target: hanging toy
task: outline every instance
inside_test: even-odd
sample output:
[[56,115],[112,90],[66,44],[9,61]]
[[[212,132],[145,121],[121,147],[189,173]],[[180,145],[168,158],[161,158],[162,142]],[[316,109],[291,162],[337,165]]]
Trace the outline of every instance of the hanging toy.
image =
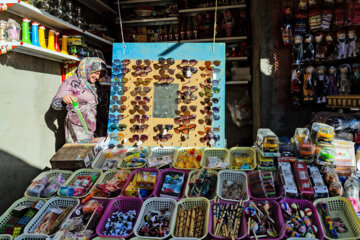
[[283,16],[280,22],[281,30],[281,34],[284,46],[291,46],[293,43],[293,19],[292,12],[290,7],[287,7],[283,9]]
[[325,75],[326,69],[326,67],[324,66],[321,66],[317,67],[317,79],[314,83],[314,87],[316,92],[316,103],[320,104],[322,103],[326,103],[326,93],[328,92],[329,80],[327,76]]
[[317,32],[321,27],[321,12],[319,8],[318,3],[316,0],[308,0],[308,10],[309,8],[308,14],[309,20],[308,18],[309,23],[309,27],[312,32]]
[[338,84],[337,86],[339,90],[339,94],[344,95],[350,94],[351,92],[351,81],[350,83],[351,75],[351,68],[349,64],[343,64],[339,66],[339,71],[337,83]]
[[315,36],[315,61],[323,61],[325,60],[326,48],[324,40],[324,34],[320,32],[317,32]]
[[347,48],[346,35],[344,30],[338,30],[337,35],[337,59],[342,59],[347,57]]
[[296,65],[300,65],[302,63],[303,59],[303,37],[300,35],[296,35],[294,39],[293,50],[293,54],[294,64]]
[[332,22],[333,16],[333,12],[334,0],[325,0],[324,4],[322,8],[321,25],[321,30],[324,31],[329,31]]
[[357,55],[358,50],[357,47],[357,38],[356,29],[354,28],[352,28],[348,30],[347,37],[347,57],[356,57]]
[[302,93],[301,89],[304,78],[303,69],[299,67],[297,67],[297,68],[293,70],[291,81],[291,90],[292,104],[294,107],[298,107],[301,105],[302,97]]
[[337,68],[333,66],[330,66],[328,69],[329,88],[328,95],[337,95],[339,93],[337,87]]
[[313,82],[316,81],[317,77],[316,71],[314,67],[310,65],[311,66],[306,67],[304,76],[303,89],[303,101],[306,102],[310,102],[314,100],[314,89]]
[[313,36],[310,34],[306,34],[304,40],[304,53],[303,55],[304,61],[314,61],[315,51],[313,43]]

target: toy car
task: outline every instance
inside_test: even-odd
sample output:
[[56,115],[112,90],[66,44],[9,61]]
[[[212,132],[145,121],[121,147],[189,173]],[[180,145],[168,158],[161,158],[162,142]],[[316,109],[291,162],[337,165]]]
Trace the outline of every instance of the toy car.
[[300,144],[298,152],[299,152],[299,157],[305,159],[312,159],[314,154],[314,148],[312,144],[311,144],[304,143]]
[[294,154],[292,145],[289,143],[280,143],[279,146],[279,150],[281,157],[294,157]]

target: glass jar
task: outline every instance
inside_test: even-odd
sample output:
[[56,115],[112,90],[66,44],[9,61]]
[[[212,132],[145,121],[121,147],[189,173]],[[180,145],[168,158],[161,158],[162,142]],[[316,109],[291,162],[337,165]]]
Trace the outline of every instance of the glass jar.
[[11,42],[19,42],[20,40],[20,24],[18,24],[15,20],[11,19],[9,19],[7,23],[6,30],[7,40]]

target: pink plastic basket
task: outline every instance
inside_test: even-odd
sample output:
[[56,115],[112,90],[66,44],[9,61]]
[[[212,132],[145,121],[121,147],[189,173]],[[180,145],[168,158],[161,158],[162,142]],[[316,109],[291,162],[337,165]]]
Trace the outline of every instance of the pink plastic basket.
[[162,185],[164,182],[166,173],[171,171],[172,172],[181,172],[185,173],[185,176],[183,184],[181,190],[181,197],[179,198],[175,198],[176,202],[177,201],[185,197],[185,192],[188,178],[189,172],[188,170],[177,169],[173,168],[167,168],[169,169],[165,169],[160,172],[160,177],[155,188],[155,193],[153,194],[157,197],[160,197],[160,193],[161,191]]
[[[209,215],[209,220],[208,231],[211,236],[215,239],[230,239],[226,237],[222,237],[216,236],[213,232],[213,205],[216,203],[213,201],[211,201]],[[241,220],[239,236],[234,239],[242,239],[246,237],[247,235],[247,228],[246,221],[242,218]],[[225,204],[229,204],[233,205],[237,204],[237,202],[231,201],[227,201],[220,199],[219,198],[219,202]]]
[[136,173],[141,172],[156,172],[157,174],[157,176],[154,188],[152,192],[148,197],[142,199],[144,200],[149,199],[147,198],[153,197],[157,186],[159,181],[160,171],[156,168],[140,168],[132,171],[127,182],[125,184],[121,192],[121,196],[123,197],[127,197],[124,195],[125,190],[127,187],[131,182]]
[[[275,223],[275,228],[278,233],[279,233],[279,237],[277,238],[260,238],[263,240],[278,240],[282,239],[285,235],[284,229],[284,225],[281,208],[278,202],[274,200],[270,199],[263,199],[268,201],[271,206],[272,204],[271,212],[272,210],[272,216]],[[251,201],[255,203],[256,204],[262,200],[251,200],[247,202],[246,201],[244,208],[246,208],[249,204]],[[246,217],[244,213],[243,217],[243,221],[246,222]]]
[[[297,203],[298,204],[300,209],[310,208],[311,209],[313,214],[312,215],[310,218],[311,219],[313,224],[318,228],[318,233],[316,234],[316,238],[320,240],[322,240],[324,239],[324,235],[320,221],[320,220],[315,207],[310,201],[306,200],[295,199],[291,199],[285,198],[287,199],[283,199],[278,203],[280,204],[284,202],[288,203],[289,205],[293,203]],[[285,233],[285,237],[287,238],[291,237],[289,235]]]
[[[275,189],[277,193],[277,196],[275,197],[263,198],[259,198],[252,195],[251,190],[251,183],[248,177],[248,192],[250,199],[257,200],[278,200],[282,198],[283,196],[283,192],[284,192],[283,188],[279,183],[275,184]],[[246,173],[249,174],[253,172],[251,171],[249,172]]]
[[[105,231],[105,226],[107,219],[111,217],[113,213],[113,212],[118,211],[125,213],[130,210],[136,210],[136,220],[138,216],[139,216],[143,201],[142,200],[138,198],[126,197],[119,197],[110,201],[98,225],[97,224],[96,233],[101,237],[122,238],[128,238],[131,234],[132,236],[134,228],[129,235],[123,236],[107,236],[103,234],[104,229]],[[135,222],[134,225],[135,227]]]

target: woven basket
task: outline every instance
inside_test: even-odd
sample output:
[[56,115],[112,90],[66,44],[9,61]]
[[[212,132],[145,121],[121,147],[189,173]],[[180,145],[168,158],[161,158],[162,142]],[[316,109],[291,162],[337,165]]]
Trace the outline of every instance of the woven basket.
[[[190,196],[190,192],[191,190],[190,185],[191,177],[198,172],[202,170],[201,169],[199,170],[192,170],[189,174],[188,181],[186,186],[185,195],[187,198],[191,198]],[[214,200],[216,196],[217,188],[217,183],[215,186],[215,190],[212,195],[212,197],[207,200],[211,201]],[[215,176],[218,176],[218,173],[214,170],[209,170],[211,169],[207,170],[209,175],[209,173],[213,173],[217,175]]]
[[15,238],[15,240],[48,240],[48,239],[50,240],[50,236],[49,235],[41,234],[23,234]]
[[199,163],[199,167],[195,168],[179,168],[175,166],[176,161],[177,162],[180,155],[190,149],[196,149],[197,151],[201,151],[203,156],[203,148],[197,147],[181,147],[183,148],[179,148],[176,155],[173,166],[174,168],[178,169],[191,170],[200,168],[200,164]]
[[247,201],[250,199],[248,192],[247,174],[246,173],[241,171],[227,170],[220,170],[218,174],[217,189],[217,193],[218,197],[224,200],[231,201],[239,201],[241,200],[236,200],[224,198],[222,195],[223,184],[224,180],[227,180],[232,181],[238,183],[243,183],[242,186],[242,192],[246,192],[246,195],[244,200]]
[[[175,147],[156,147],[152,149],[150,154],[149,157],[156,157],[171,156],[174,163],[177,153],[177,148]],[[164,166],[159,166],[156,168],[160,168]],[[147,166],[149,167],[148,164]]]
[[233,155],[234,153],[241,154],[247,154],[252,160],[251,164],[250,165],[250,169],[233,169],[231,170],[244,171],[248,171],[253,170],[257,167],[257,163],[256,152],[254,148],[250,147],[234,147],[229,150],[229,158],[230,164],[229,169],[231,169],[232,164],[233,166],[234,159]]
[[7,234],[0,234],[0,240],[12,240],[13,239],[11,235]]
[[[56,178],[60,173],[64,177],[65,181],[71,176],[73,172],[72,171],[62,170],[51,170],[49,171],[43,172],[41,173],[31,181],[35,181],[33,180],[40,178],[47,176],[50,180],[50,178]],[[32,197],[28,195],[28,190],[30,186],[29,185],[24,194],[25,197]],[[42,198],[45,199],[50,199],[48,198]],[[57,193],[53,194],[56,195],[56,194]]]
[[[103,184],[112,179],[118,171],[122,171],[130,173],[129,174],[129,176],[127,180],[124,185],[124,186],[127,185],[128,181],[130,181],[131,170],[126,170],[112,169],[107,171],[102,174],[97,183],[98,184]],[[93,197],[93,198],[98,199],[112,199],[116,197],[110,198],[96,196],[96,193]],[[119,196],[121,193],[120,191],[120,193]]]
[[[102,166],[103,166],[107,158],[106,155],[108,154],[103,150],[96,155],[96,156],[94,160],[91,165],[91,168],[96,169],[98,169],[103,170]],[[118,159],[118,163],[121,161],[122,157],[123,156],[115,157],[117,156],[111,158],[116,158]],[[117,164],[116,164],[113,169],[116,169],[118,164]],[[109,168],[108,170],[110,170]]]
[[[117,168],[122,169],[137,169],[142,168],[146,166],[146,161],[143,165],[136,167],[122,167],[122,163],[125,161],[126,155],[125,153],[125,155],[119,162]],[[138,148],[134,147],[130,148],[129,148],[126,153],[137,151],[139,151]],[[148,152],[149,153],[145,154],[145,157],[149,156],[151,151],[146,148]]]
[[157,186],[155,190],[155,194],[153,194],[157,197],[160,197],[160,194],[162,186],[164,182],[165,178],[167,172],[182,172],[185,174],[184,177],[184,181],[182,185],[180,198],[175,198],[176,202],[177,201],[185,197],[185,192],[187,184],[189,174],[187,170],[176,169],[172,168],[168,168],[161,171],[159,180]]
[[[29,198],[23,197],[14,202],[5,212],[0,218],[0,228],[1,228],[9,221],[11,217],[11,213],[15,208],[23,206],[28,207],[34,206],[32,205],[39,200],[41,199],[37,198]],[[41,200],[45,202],[47,200]],[[40,209],[40,210],[44,208],[44,206]],[[36,215],[33,217],[34,218]]]
[[[194,208],[195,207],[202,207],[205,211],[205,217],[203,227],[203,233],[201,237],[196,239],[202,239],[206,237],[208,232],[208,225],[209,219],[208,221],[209,215],[209,211],[210,201],[205,198],[199,197],[201,198],[188,198],[180,200],[176,205],[175,214],[173,218],[171,229],[172,229],[171,236],[175,238],[175,227],[177,223],[176,222],[179,209],[180,205],[185,210]],[[195,239],[197,238],[180,237],[182,238],[176,237],[179,239]]]
[[[72,198],[54,197],[53,197],[45,203],[45,204],[40,210],[32,219],[29,223],[24,229],[24,233],[28,234],[29,233],[33,233],[36,228],[47,213],[48,213],[54,208],[62,208],[64,209],[71,205],[72,209],[68,215],[71,215],[72,213],[80,203],[79,199]],[[65,216],[64,221],[66,218]]]
[[[61,186],[72,186],[78,176],[84,176],[88,175],[92,173],[96,173],[98,176],[97,180],[93,184],[89,190],[81,196],[73,196],[73,198],[83,198],[90,194],[96,187],[96,185],[99,180],[99,179],[103,173],[101,170],[97,169],[80,169],[76,171],[69,177],[69,179]],[[60,188],[58,191],[58,195],[60,196]],[[68,197],[66,196],[61,196],[64,197]]]
[[[138,237],[149,239],[164,239],[170,236],[172,224],[174,213],[174,211],[176,207],[176,200],[168,198],[161,198],[155,197],[153,198],[147,199],[143,204],[138,219],[134,228],[134,234]],[[169,232],[168,234],[163,236],[164,237],[153,237],[141,236],[139,232],[144,225],[145,224],[145,220],[144,219],[147,214],[152,211],[160,211],[165,209],[168,209],[171,213],[169,225],[170,227]]]
[[327,198],[317,199],[314,203],[315,206],[320,219],[320,221],[324,234],[327,239],[333,239],[330,234],[325,223],[321,213],[320,204],[322,202],[327,203],[329,213],[332,218],[336,217],[340,217],[346,226],[349,232],[343,233],[338,233],[340,239],[348,239],[346,240],[355,239],[360,239],[360,222],[354,209],[350,201],[343,197],[333,197],[331,198]]
[[[211,236],[216,239],[229,239],[225,237],[220,237],[215,235],[213,229],[213,206],[215,203],[215,201],[211,201],[213,202],[210,202],[209,215],[209,220],[208,231]],[[234,239],[242,239],[246,237],[247,233],[247,225],[243,218],[241,218],[241,222],[239,226],[240,230],[238,236]],[[228,201],[222,200],[220,198],[219,203],[222,204],[227,204],[234,205],[237,203],[235,202]]]
[[[108,239],[106,235],[103,234],[108,217],[109,218],[112,216],[113,212],[118,211],[125,213],[130,210],[136,210],[136,218],[138,218],[141,208],[143,202],[141,199],[137,198],[122,197],[118,197],[110,201],[98,225],[97,224],[96,232],[98,236]],[[116,237],[117,236],[108,236],[117,239],[122,238],[128,238],[133,233],[133,229],[129,235]]]
[[223,160],[223,162],[226,162],[230,164],[229,154],[229,150],[225,148],[205,148],[203,153],[202,158],[200,163],[201,167],[206,168],[217,170],[225,169],[223,168],[212,168],[208,167],[208,157],[216,157]]

